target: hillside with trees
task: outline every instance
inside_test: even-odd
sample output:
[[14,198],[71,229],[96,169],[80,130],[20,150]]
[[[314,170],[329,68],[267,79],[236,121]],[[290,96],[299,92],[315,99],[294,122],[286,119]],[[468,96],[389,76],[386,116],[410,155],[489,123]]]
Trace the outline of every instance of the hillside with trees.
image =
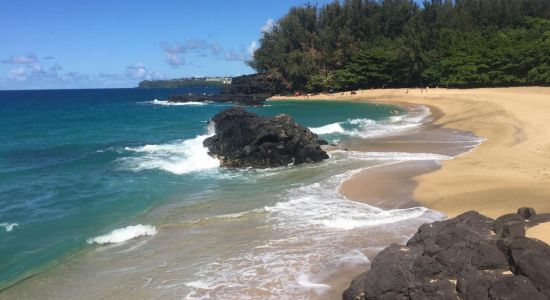
[[270,73],[287,83],[291,89],[315,92],[330,90],[344,90],[375,87],[410,87],[417,86],[472,87],[532,85],[550,85],[550,0],[430,0],[418,6],[413,0],[346,0],[334,2],[320,7],[312,5],[291,8],[271,29],[263,33],[260,44],[249,64],[259,73]]

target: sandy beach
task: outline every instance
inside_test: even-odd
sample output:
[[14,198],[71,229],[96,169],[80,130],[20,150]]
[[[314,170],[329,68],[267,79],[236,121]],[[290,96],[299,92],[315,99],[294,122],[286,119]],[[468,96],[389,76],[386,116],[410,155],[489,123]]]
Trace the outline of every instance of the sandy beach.
[[[550,87],[515,87],[510,88],[456,89],[432,88],[428,90],[412,89],[382,89],[358,91],[353,95],[349,92],[324,95],[289,97],[283,99],[370,101],[407,105],[411,104],[424,105],[435,109],[440,113],[433,123],[442,127],[467,131],[486,139],[483,143],[473,150],[451,160],[443,161],[439,170],[417,176],[413,178],[417,185],[414,191],[414,200],[429,208],[442,212],[451,217],[470,210],[476,210],[491,217],[495,217],[516,211],[518,207],[526,206],[533,207],[538,212],[550,212],[550,132],[547,127],[550,116]],[[544,231],[539,230],[533,234],[540,239],[548,241],[548,237]]]

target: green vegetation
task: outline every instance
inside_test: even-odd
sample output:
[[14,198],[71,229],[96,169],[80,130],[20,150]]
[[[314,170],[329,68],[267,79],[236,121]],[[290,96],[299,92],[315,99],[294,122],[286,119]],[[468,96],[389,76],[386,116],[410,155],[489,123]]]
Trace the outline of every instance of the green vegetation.
[[420,7],[412,0],[344,0],[331,3],[319,8],[312,5],[291,8],[287,15],[281,18],[271,30],[263,33],[260,46],[249,63],[258,73],[267,72],[283,78],[293,89],[316,92],[330,90],[341,90],[376,87],[434,86],[453,87],[507,86],[522,85],[550,85],[550,0],[437,0],[425,1]]
[[149,80],[141,81],[138,86],[140,88],[171,88],[194,87],[221,87],[230,83],[230,78],[220,77],[218,78],[209,79],[205,78],[183,78],[179,79],[159,80]]

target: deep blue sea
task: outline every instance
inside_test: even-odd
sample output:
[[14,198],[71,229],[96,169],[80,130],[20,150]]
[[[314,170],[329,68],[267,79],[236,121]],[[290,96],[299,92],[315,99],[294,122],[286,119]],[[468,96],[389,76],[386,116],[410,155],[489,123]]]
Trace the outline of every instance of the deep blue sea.
[[[126,248],[123,257],[110,253],[111,261],[89,263],[100,271],[119,262],[119,269],[124,269],[124,264],[150,263],[147,253],[165,251],[179,244],[177,250],[158,256],[159,262],[188,260],[193,269],[185,270],[185,292],[166,284],[170,291],[193,298],[216,282],[227,282],[227,278],[213,278],[211,274],[244,272],[236,267],[249,264],[257,267],[277,257],[283,262],[302,257],[298,254],[318,247],[321,258],[350,257],[357,260],[356,250],[324,243],[322,247],[310,244],[326,238],[333,241],[345,231],[360,227],[415,219],[415,225],[422,220],[440,218],[423,208],[387,212],[365,204],[348,201],[336,193],[341,181],[351,175],[350,171],[390,161],[413,159],[440,159],[437,155],[416,156],[405,153],[361,153],[341,151],[331,152],[329,161],[314,165],[261,170],[221,170],[216,160],[208,156],[201,142],[213,132],[207,127],[210,117],[232,104],[200,103],[173,104],[163,101],[172,93],[216,93],[217,89],[190,88],[186,89],[111,89],[75,90],[0,91],[0,274],[0,290],[25,277],[70,260],[75,274],[91,273],[82,269],[83,262],[105,257],[108,244]],[[425,115],[395,115],[396,107],[364,103],[307,101],[268,101],[265,106],[246,108],[264,115],[288,114],[329,141],[339,144],[351,139],[364,139],[409,129],[420,125]],[[316,287],[306,271],[316,264],[300,259],[286,267],[303,275],[277,278],[297,282],[295,291],[278,291],[286,295]],[[277,250],[252,254],[239,247],[261,242]],[[215,291],[217,296],[242,294],[240,281]],[[210,265],[222,256],[239,261],[217,269]],[[289,241],[302,235],[306,238],[317,237],[308,243],[278,245],[279,241]],[[265,273],[266,286],[277,276]],[[127,273],[128,276],[150,278],[140,273]],[[146,245],[132,243],[149,241],[147,237],[157,240]],[[108,284],[123,277],[118,275],[102,284]],[[90,258],[91,249],[103,253]],[[237,219],[228,225],[221,220]],[[89,287],[88,278],[79,280]],[[366,263],[360,254],[358,263]],[[254,280],[264,278],[256,273]],[[131,251],[144,251],[132,256]],[[268,246],[255,245],[261,250]]]

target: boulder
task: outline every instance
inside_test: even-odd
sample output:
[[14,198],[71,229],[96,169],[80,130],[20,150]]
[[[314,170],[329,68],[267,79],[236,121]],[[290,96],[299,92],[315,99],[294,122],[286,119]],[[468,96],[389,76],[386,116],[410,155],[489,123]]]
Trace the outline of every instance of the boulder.
[[518,237],[502,243],[505,245],[504,250],[508,256],[510,264],[510,268],[515,274],[522,275],[529,279],[537,289],[546,295],[547,299],[550,299],[550,247],[543,242],[537,240],[524,237]]
[[527,219],[531,218],[531,217],[536,215],[535,209],[527,207],[521,207],[523,208],[519,208],[517,212],[517,215],[519,215],[525,219]]
[[[422,225],[417,232],[404,246],[394,244],[382,251],[373,259],[370,270],[357,277],[343,295],[344,300],[379,299],[492,299],[533,299],[537,300],[550,299],[550,246],[538,240],[524,237],[526,228],[538,224],[543,220],[542,216],[538,217],[532,208],[520,208],[516,214],[505,215],[494,220],[473,211],[462,214],[452,219]],[[541,219],[534,222],[535,218]]]
[[327,153],[319,147],[323,141],[319,140],[317,136],[308,129],[297,124],[290,116],[282,114],[271,118],[263,117],[251,112],[246,111],[240,108],[231,108],[216,114],[211,120],[215,127],[215,135],[206,139],[203,143],[208,149],[210,155],[218,158],[222,166],[233,167],[275,167],[293,164],[298,165],[304,163],[317,162],[328,158]]

